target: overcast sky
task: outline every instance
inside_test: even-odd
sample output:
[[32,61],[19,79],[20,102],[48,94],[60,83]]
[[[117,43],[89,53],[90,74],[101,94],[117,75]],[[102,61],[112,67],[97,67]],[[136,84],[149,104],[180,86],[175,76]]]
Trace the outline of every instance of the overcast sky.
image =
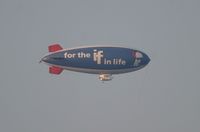
[[[0,0],[0,131],[3,132],[148,132],[200,132],[200,63],[199,59],[200,55],[200,0]],[[48,66],[43,64],[37,64],[41,57],[47,53],[47,46],[53,43],[59,43],[65,48],[88,45],[112,45],[121,46],[138,49],[149,55],[151,61],[147,67],[135,72],[115,76],[111,82],[102,83],[98,80],[98,76],[88,74],[65,71],[59,76],[50,75],[48,72]]]

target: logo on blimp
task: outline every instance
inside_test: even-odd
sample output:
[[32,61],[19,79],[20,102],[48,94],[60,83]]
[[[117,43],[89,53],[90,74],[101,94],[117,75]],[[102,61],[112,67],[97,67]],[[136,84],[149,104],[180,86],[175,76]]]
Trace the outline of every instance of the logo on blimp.
[[115,58],[111,59],[103,58],[104,57],[103,53],[104,53],[102,50],[98,51],[95,49],[94,48],[93,59],[97,64],[102,64],[103,63],[105,65],[126,65],[126,61],[120,58]]
[[140,52],[136,51],[138,52],[134,52],[133,55],[135,59],[133,65],[135,66],[139,66],[141,62],[141,60],[143,57],[143,56]]
[[[108,59],[104,57],[104,52],[105,51],[101,50],[94,49],[93,52],[93,61],[97,63],[95,64],[101,65],[99,64],[110,65],[126,65],[126,61],[120,58],[118,58]],[[91,54],[89,53],[81,52],[75,53],[71,53],[65,52],[64,54],[64,58],[68,59],[79,58],[85,59],[86,58],[91,58]]]
[[94,60],[97,64],[101,64],[102,59],[104,55],[103,56],[103,51],[102,50],[100,51],[95,50],[97,49],[92,50],[94,51],[93,56],[93,62]]

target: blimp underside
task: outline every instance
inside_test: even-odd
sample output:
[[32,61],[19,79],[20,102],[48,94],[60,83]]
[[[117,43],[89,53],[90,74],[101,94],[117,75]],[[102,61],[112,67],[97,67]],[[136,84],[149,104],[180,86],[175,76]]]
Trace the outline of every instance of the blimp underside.
[[60,74],[63,70],[64,69],[79,72],[94,74],[99,74],[99,79],[104,81],[111,80],[112,78],[111,74],[118,74],[130,72],[138,70],[142,68],[147,65],[150,60],[148,56],[140,51],[127,48],[120,47],[104,46],[99,46],[87,47],[68,49],[63,49],[60,45],[56,44],[49,46],[49,52],[51,53],[42,58],[42,61],[46,63],[50,66],[49,71],[50,73],[55,74]]

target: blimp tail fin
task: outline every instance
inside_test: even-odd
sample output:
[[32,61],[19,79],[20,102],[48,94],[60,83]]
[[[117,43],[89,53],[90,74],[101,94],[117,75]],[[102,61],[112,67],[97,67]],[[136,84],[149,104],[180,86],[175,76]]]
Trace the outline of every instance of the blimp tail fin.
[[49,67],[49,73],[58,75],[59,74],[63,71],[63,69],[59,67],[51,66],[53,67]]
[[58,44],[53,44],[49,46],[48,45],[48,50],[49,52],[53,52],[58,51],[64,49]]

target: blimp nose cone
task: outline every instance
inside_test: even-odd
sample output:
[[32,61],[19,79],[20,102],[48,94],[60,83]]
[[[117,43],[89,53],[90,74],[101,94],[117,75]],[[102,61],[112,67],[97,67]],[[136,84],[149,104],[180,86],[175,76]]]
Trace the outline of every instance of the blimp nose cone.
[[148,64],[151,60],[147,55],[146,60],[146,64]]
[[143,65],[146,65],[151,61],[149,57],[145,54],[144,53],[143,61]]

